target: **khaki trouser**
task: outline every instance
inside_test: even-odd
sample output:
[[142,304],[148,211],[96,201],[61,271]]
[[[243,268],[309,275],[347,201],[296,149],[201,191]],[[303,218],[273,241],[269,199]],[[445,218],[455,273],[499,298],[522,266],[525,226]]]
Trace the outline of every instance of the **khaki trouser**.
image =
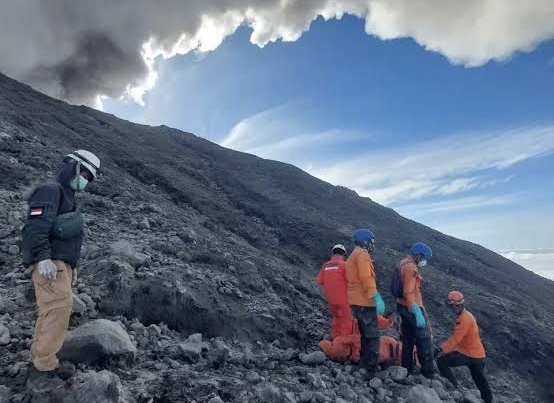
[[65,335],[68,329],[72,306],[72,272],[70,266],[60,260],[53,260],[58,270],[56,280],[48,280],[39,274],[37,268],[33,267],[32,277],[38,309],[38,315],[35,326],[32,344],[30,352],[32,362],[38,371],[51,371],[58,367],[59,362],[56,356],[63,344]]

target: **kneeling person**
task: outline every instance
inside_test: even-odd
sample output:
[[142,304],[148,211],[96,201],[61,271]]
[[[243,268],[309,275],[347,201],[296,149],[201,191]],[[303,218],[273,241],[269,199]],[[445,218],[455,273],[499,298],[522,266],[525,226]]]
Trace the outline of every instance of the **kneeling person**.
[[472,314],[465,309],[463,295],[458,291],[453,291],[448,294],[447,302],[456,316],[456,321],[454,333],[448,340],[435,350],[435,356],[438,357],[437,361],[437,365],[442,376],[446,378],[455,386],[457,386],[457,381],[452,372],[451,367],[467,366],[476,385],[481,393],[481,397],[485,403],[490,403],[493,401],[491,391],[484,372],[485,351],[479,335],[479,329],[476,320]]

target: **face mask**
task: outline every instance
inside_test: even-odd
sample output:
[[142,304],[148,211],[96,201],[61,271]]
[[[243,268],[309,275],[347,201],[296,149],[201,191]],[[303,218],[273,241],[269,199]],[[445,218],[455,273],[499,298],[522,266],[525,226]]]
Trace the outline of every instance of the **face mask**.
[[420,261],[417,263],[417,265],[420,269],[421,268],[425,267],[427,263],[427,262],[425,259]]
[[75,191],[83,191],[86,187],[89,181],[80,175],[77,176],[77,177],[73,179],[70,183],[70,187]]

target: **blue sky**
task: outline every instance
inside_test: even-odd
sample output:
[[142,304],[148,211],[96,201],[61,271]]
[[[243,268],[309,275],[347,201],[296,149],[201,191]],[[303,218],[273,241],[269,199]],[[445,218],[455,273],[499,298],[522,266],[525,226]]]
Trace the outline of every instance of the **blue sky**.
[[345,17],[341,20],[316,20],[302,37],[294,42],[276,42],[260,48],[249,43],[251,29],[243,27],[224,41],[216,50],[206,53],[192,53],[167,59],[157,58],[158,77],[155,87],[144,96],[144,106],[129,99],[105,99],[104,110],[135,122],[153,125],[163,124],[191,132],[227,147],[294,164],[322,179],[352,188],[360,194],[392,207],[404,215],[449,234],[479,243],[504,254],[530,269],[554,279],[554,149],[554,41],[546,41],[529,53],[515,53],[510,59],[470,68],[453,64],[441,54],[428,51],[410,39],[382,40],[366,34],[363,20],[355,17]]

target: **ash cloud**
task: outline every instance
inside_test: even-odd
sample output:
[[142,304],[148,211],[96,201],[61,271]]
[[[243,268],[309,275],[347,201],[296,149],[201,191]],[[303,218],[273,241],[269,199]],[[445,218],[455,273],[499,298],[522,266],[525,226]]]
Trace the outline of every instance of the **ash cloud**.
[[470,67],[483,65],[490,60],[505,60],[518,51],[532,51],[540,42],[554,37],[554,2],[550,0],[530,0],[523,2],[508,0],[331,0],[160,0],[155,2],[150,0],[48,0],[0,0],[0,71],[25,82],[46,93],[71,102],[99,106],[100,96],[117,97],[127,94],[137,100],[156,83],[155,61],[157,57],[167,58],[193,51],[213,51],[242,24],[252,28],[251,43],[261,47],[278,40],[297,41],[316,18],[333,19],[348,14],[365,19],[366,33],[385,40],[409,36],[428,50],[441,53],[453,63]]

